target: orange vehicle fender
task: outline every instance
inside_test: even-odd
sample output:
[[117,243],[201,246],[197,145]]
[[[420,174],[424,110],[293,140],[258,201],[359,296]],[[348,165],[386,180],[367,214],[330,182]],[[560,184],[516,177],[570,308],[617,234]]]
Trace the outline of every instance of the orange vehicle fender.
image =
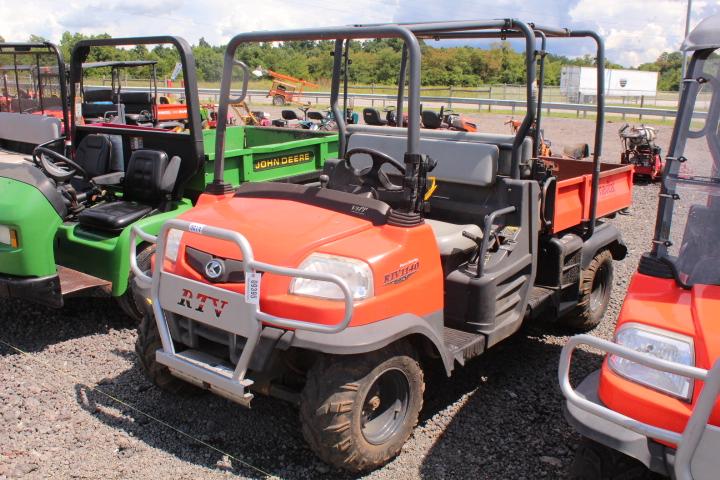
[[324,353],[342,355],[367,353],[378,350],[401,339],[411,339],[416,342],[421,341],[430,342],[442,360],[447,375],[450,376],[454,367],[454,358],[444,346],[443,337],[443,312],[439,311],[424,317],[411,314],[403,314],[378,322],[355,327],[350,327],[336,334],[328,334],[299,330],[295,331],[291,346]]

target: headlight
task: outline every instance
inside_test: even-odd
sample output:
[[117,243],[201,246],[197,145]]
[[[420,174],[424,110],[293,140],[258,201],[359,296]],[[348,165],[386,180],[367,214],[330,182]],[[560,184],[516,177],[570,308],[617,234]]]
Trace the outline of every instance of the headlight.
[[[316,253],[311,255],[300,265],[299,269],[310,272],[324,273],[337,275],[346,282],[355,300],[370,298],[373,294],[373,280],[371,268],[368,264],[360,260],[349,258]],[[329,299],[343,299],[343,294],[340,288],[334,283],[323,281],[300,278],[296,277],[292,281],[289,293]]]
[[[659,329],[637,324],[627,324],[618,330],[615,341],[619,344],[632,349],[664,360],[689,366],[694,366],[694,350],[692,338]],[[612,370],[625,378],[676,397],[689,401],[692,397],[693,381],[689,378],[674,374],[657,370],[611,354],[608,359],[608,363]]]
[[170,229],[167,234],[164,253],[165,258],[173,262],[175,262],[177,259],[179,251],[179,247],[182,236],[184,232],[180,230],[176,229]]
[[18,238],[16,230],[4,225],[0,225],[0,243],[16,248],[18,247]]

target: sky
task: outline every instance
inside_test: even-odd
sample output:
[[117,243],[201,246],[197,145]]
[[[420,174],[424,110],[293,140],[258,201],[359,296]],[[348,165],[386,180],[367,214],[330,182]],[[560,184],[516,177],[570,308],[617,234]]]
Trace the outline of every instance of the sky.
[[[683,38],[687,0],[364,0],[107,0],[0,0],[0,35],[7,41],[26,41],[31,33],[57,42],[64,31],[88,34],[107,33],[113,36],[129,36],[171,34],[182,36],[194,44],[203,36],[210,44],[223,44],[239,32],[368,23],[501,18],[512,17],[542,25],[595,30],[605,38],[608,59],[630,68],[654,60],[664,51],[678,50]],[[548,44],[548,51],[573,57],[594,52],[594,47],[589,40],[564,40]],[[693,0],[691,27],[707,16],[720,13],[720,2],[716,0]]]

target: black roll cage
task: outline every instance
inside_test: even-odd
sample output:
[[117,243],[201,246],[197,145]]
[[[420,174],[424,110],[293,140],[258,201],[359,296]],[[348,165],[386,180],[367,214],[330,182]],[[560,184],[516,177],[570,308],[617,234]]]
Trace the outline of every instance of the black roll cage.
[[[69,132],[70,122],[68,106],[68,98],[66,68],[62,54],[56,45],[50,42],[36,43],[20,43],[8,42],[6,43],[0,43],[0,54],[11,54],[14,56],[16,84],[18,80],[17,63],[16,58],[18,54],[22,55],[24,54],[35,55],[36,59],[36,63],[39,70],[39,55],[45,53],[53,54],[57,58],[58,80],[60,85],[61,101],[62,102],[64,131]],[[42,85],[39,81],[39,96],[42,100]]]
[[[197,77],[195,61],[190,44],[183,38],[176,36],[149,36],[147,37],[134,37],[80,40],[75,46],[71,55],[70,78],[70,90],[69,103],[74,106],[83,77],[83,63],[90,51],[90,47],[147,45],[170,44],[175,46],[179,54],[184,78],[186,106],[188,114],[188,119],[193,146],[194,164],[199,166],[205,158],[199,107],[199,99],[197,87]],[[113,133],[121,135],[139,135],[138,130],[127,128],[118,127],[113,129]],[[76,137],[77,122],[73,114],[72,127],[72,139]],[[183,159],[183,163],[191,159]],[[162,134],[173,135],[173,133],[166,133]],[[188,135],[186,133],[176,135]]]
[[[585,234],[589,237],[594,232],[596,221],[605,107],[605,57],[604,40],[594,31],[546,27],[513,19],[483,21],[460,21],[363,25],[268,32],[253,32],[236,35],[227,46],[224,59],[216,140],[214,181],[208,186],[208,193],[226,193],[232,188],[223,180],[226,119],[229,103],[241,101],[246,97],[248,80],[248,67],[233,57],[240,43],[309,40],[335,40],[330,102],[339,130],[339,153],[344,156],[346,149],[347,125],[338,105],[343,59],[343,45],[345,41],[362,38],[402,38],[404,42],[399,73],[396,112],[398,119],[402,119],[406,76],[408,76],[407,100],[408,104],[407,155],[419,155],[419,151],[420,51],[418,39],[425,38],[441,39],[524,38],[527,79],[526,92],[527,106],[525,116],[515,136],[512,147],[512,178],[520,178],[520,149],[531,128],[535,124],[533,155],[537,158],[541,116],[542,93],[544,85],[544,59],[547,38],[590,38],[596,42],[597,74],[597,114],[594,140],[592,189],[590,215]],[[244,69],[242,94],[238,98],[230,99],[233,67],[238,65]],[[533,91],[539,57],[540,75],[537,99]],[[536,35],[541,39],[540,49],[536,50]]]

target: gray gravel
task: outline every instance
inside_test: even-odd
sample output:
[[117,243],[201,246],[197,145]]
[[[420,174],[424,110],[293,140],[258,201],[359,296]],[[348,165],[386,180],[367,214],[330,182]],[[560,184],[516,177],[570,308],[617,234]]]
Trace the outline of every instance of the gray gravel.
[[[0,300],[0,477],[55,478],[217,478],[233,476],[256,478],[270,474],[281,478],[344,477],[317,461],[302,439],[296,409],[279,400],[259,397],[250,411],[210,394],[180,398],[163,394],[144,378],[134,357],[135,329],[110,299],[71,299],[65,309],[56,311],[16,301]],[[370,474],[367,478],[562,478],[570,465],[579,436],[564,422],[556,374],[559,351],[568,338],[565,333],[534,323],[447,379],[437,368],[428,372],[425,404],[420,423],[401,455],[387,466]],[[650,246],[658,189],[656,185],[636,186],[631,216],[619,216],[613,221],[622,231],[630,250],[629,258],[615,266],[615,286],[606,318],[593,334],[610,339],[628,282],[642,252]],[[592,121],[548,118],[545,131],[558,147],[592,137]],[[573,373],[577,380],[599,366],[601,356],[588,352],[578,352]],[[604,159],[615,162],[619,157],[618,124],[607,124]],[[485,116],[480,120],[482,131],[506,132],[505,116]],[[670,127],[660,127],[658,136],[664,149],[669,141]],[[700,145],[685,155],[693,161],[705,153]],[[8,344],[21,348],[27,355],[11,349]],[[203,443],[194,440],[179,432],[186,432]]]

